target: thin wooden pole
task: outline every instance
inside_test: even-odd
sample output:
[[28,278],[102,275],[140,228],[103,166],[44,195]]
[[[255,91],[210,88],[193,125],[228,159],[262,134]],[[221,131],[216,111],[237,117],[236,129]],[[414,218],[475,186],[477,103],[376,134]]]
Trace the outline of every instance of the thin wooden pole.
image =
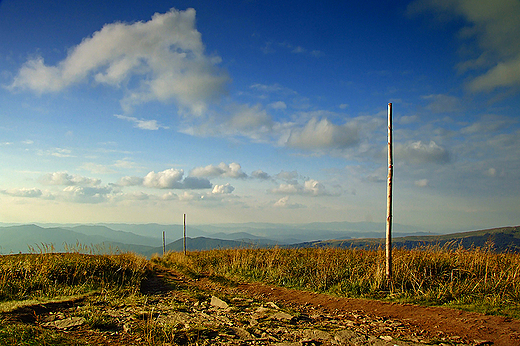
[[392,227],[392,186],[393,170],[392,129],[392,103],[388,103],[388,166],[387,189],[387,208],[386,231],[386,276],[388,284],[390,285],[392,280],[392,243],[391,239]]
[[162,236],[163,240],[162,238],[163,242],[163,256],[164,256],[166,251],[165,250],[165,232],[164,230],[162,234],[163,238]]
[[184,254],[185,256],[187,252],[186,241],[186,214],[183,215],[184,223],[184,233],[183,240],[184,238],[183,245],[184,250]]

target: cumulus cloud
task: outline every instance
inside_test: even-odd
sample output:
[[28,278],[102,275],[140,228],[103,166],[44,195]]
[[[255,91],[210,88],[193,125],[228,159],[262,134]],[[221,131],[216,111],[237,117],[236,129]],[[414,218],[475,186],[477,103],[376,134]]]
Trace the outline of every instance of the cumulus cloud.
[[103,187],[75,186],[68,186],[63,189],[64,198],[71,201],[79,203],[101,203],[106,201],[109,194],[113,191],[109,186]]
[[145,177],[125,176],[120,179],[117,184],[119,186],[144,186],[149,188],[162,189],[208,189],[212,187],[212,185],[210,181],[206,179],[195,177],[185,177],[183,180],[184,172],[182,169],[175,169],[171,168],[157,173],[153,171],[148,173]]
[[333,124],[327,119],[318,120],[317,118],[313,118],[302,128],[296,128],[291,131],[285,145],[289,147],[309,150],[330,149],[343,149],[354,146],[359,143],[360,139],[357,126],[352,124],[338,125]]
[[134,186],[141,185],[143,182],[143,178],[132,176],[127,176],[120,178],[116,185],[123,186]]
[[175,184],[176,184],[182,179],[184,172],[182,169],[173,169],[173,168],[161,172],[155,173],[154,171],[150,172],[144,177],[143,181],[143,185],[147,187],[165,189],[169,189],[174,188]]
[[306,207],[304,205],[296,203],[290,203],[289,201],[290,197],[288,196],[286,196],[281,198],[273,204],[274,207],[279,208],[283,208],[294,209]]
[[254,106],[244,105],[236,105],[232,110],[232,115],[226,124],[233,131],[239,131],[242,133],[250,133],[267,132],[271,130],[273,126],[273,121],[271,117],[261,105],[259,104]]
[[245,178],[248,176],[242,170],[240,164],[236,163],[226,164],[222,161],[218,166],[210,165],[203,167],[196,167],[190,171],[190,176],[197,177],[220,177],[241,178]]
[[81,176],[72,174],[72,175],[65,172],[56,172],[54,173],[50,173],[45,175],[40,178],[40,183],[47,185],[56,185],[73,186],[77,185],[88,186],[96,186],[100,184],[101,180],[99,179],[83,177]]
[[128,121],[134,123],[134,127],[145,130],[157,130],[161,128],[166,129],[170,128],[169,127],[160,125],[158,124],[157,120],[148,120],[138,119],[134,117],[127,116],[115,114],[113,115],[119,119]]
[[236,189],[228,183],[224,184],[226,185],[216,185],[213,187],[212,194],[230,194]]
[[291,172],[281,170],[281,172],[276,175],[276,178],[279,179],[287,181],[291,181],[299,177],[297,171],[289,171]]
[[434,140],[427,144],[420,141],[416,141],[403,144],[395,145],[395,153],[397,158],[416,164],[427,163],[435,163],[442,164],[450,161],[450,156],[448,150],[438,145]]
[[316,180],[312,179],[308,179],[301,184],[295,181],[293,182],[280,184],[277,188],[272,189],[271,192],[276,194],[297,195],[324,196],[328,196],[335,195],[327,190],[324,185],[320,182]]
[[267,173],[259,169],[259,170],[254,171],[251,173],[251,177],[262,180],[267,180],[271,179],[271,176]]
[[479,75],[471,79],[468,84],[468,89],[474,92],[491,91],[497,88],[515,86],[520,84],[520,20],[520,2],[513,0],[476,1],[470,0],[420,0],[412,3],[408,8],[409,14],[425,13],[433,10],[441,20],[457,20],[461,17],[469,24],[460,30],[458,37],[469,42],[475,41],[481,53],[469,60],[461,62],[458,66],[460,72],[465,73],[472,70],[477,70]]
[[[157,13],[147,22],[108,24],[70,50],[66,58],[54,66],[47,65],[42,56],[31,59],[23,65],[10,86],[10,90],[31,90],[38,93],[57,92],[75,84],[92,79],[97,83],[127,90],[121,105],[127,110],[136,105],[151,101],[176,101],[179,106],[189,109],[193,114],[202,114],[208,101],[223,94],[229,76],[216,68],[221,58],[206,56],[200,34],[195,27],[195,9],[189,9],[182,11],[172,9],[164,14]],[[130,78],[140,78],[140,83],[135,87],[130,89]]]
[[43,193],[40,189],[33,188],[27,189],[28,188],[24,188],[20,189],[14,189],[0,190],[0,193],[11,196],[16,197],[35,198],[40,197],[44,194]]

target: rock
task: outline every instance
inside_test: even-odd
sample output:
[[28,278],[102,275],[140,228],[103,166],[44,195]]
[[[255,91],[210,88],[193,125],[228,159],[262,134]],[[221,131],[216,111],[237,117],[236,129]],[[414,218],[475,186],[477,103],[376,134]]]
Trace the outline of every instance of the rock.
[[388,335],[382,335],[384,336],[380,336],[380,339],[387,341],[392,341],[393,339],[393,337]]
[[314,340],[319,341],[329,341],[333,340],[333,338],[331,334],[327,332],[321,330],[315,329],[305,329],[302,334],[302,337],[306,339]]
[[273,319],[274,319],[282,321],[289,321],[293,319],[293,316],[287,313],[283,312],[277,312],[270,317]]
[[357,334],[357,333],[351,330],[347,329],[337,332],[335,336],[334,335],[334,340],[338,342],[341,345],[362,345],[366,343],[367,339],[364,335]]
[[85,324],[86,320],[85,318],[81,317],[73,317],[64,319],[60,320],[57,320],[49,322],[43,323],[42,326],[47,327],[49,327],[59,329],[68,329],[79,326]]
[[267,302],[266,305],[274,309],[279,310],[281,309],[273,302]]
[[472,345],[477,346],[492,345],[493,343],[492,341],[486,340],[474,340],[474,344]]
[[250,339],[254,338],[251,333],[244,329],[239,327],[233,327],[235,328],[231,328],[235,334],[237,336],[241,339]]
[[230,306],[227,303],[220,299],[212,295],[210,305],[212,305],[212,306],[224,309],[226,309]]

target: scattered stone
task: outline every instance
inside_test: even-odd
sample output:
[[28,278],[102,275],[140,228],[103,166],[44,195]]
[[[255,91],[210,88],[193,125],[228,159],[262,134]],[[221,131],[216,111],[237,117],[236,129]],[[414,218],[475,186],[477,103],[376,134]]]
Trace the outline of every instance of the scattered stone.
[[353,331],[348,329],[344,329],[336,333],[335,337],[334,335],[334,340],[338,342],[341,345],[360,345],[364,344],[367,340],[367,338],[363,335],[357,334],[357,333]]
[[43,327],[47,327],[66,330],[64,329],[69,329],[80,326],[86,323],[86,319],[82,317],[70,317],[72,318],[67,318],[59,320],[56,320],[48,322],[42,324]]
[[333,340],[333,338],[331,334],[325,331],[314,329],[305,329],[302,333],[303,338],[315,341],[328,341]]
[[266,305],[274,309],[279,310],[281,309],[273,302],[267,302]]
[[252,339],[254,338],[253,335],[246,330],[242,328],[238,327],[231,328],[237,337],[238,336],[241,339]]
[[227,309],[229,306],[226,302],[218,298],[219,297],[212,296],[211,299],[210,305],[212,305],[212,306],[224,309]]
[[274,319],[282,321],[289,321],[293,319],[293,316],[287,313],[283,312],[278,312],[274,314],[273,314],[271,318]]

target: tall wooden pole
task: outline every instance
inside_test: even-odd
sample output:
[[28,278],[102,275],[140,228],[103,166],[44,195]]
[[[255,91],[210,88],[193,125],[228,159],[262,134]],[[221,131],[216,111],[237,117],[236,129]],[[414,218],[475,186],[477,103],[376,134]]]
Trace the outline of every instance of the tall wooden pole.
[[184,254],[185,256],[187,252],[186,241],[186,214],[183,215],[184,223],[183,221],[184,225],[184,233],[183,237],[184,241],[183,242]]
[[387,282],[390,286],[392,279],[392,243],[391,239],[392,221],[392,189],[393,167],[392,135],[392,103],[388,103],[388,166],[387,189],[387,208],[386,231],[386,274]]
[[163,242],[163,256],[164,256],[166,251],[165,250],[165,231],[163,231],[162,236],[163,240],[162,238]]

